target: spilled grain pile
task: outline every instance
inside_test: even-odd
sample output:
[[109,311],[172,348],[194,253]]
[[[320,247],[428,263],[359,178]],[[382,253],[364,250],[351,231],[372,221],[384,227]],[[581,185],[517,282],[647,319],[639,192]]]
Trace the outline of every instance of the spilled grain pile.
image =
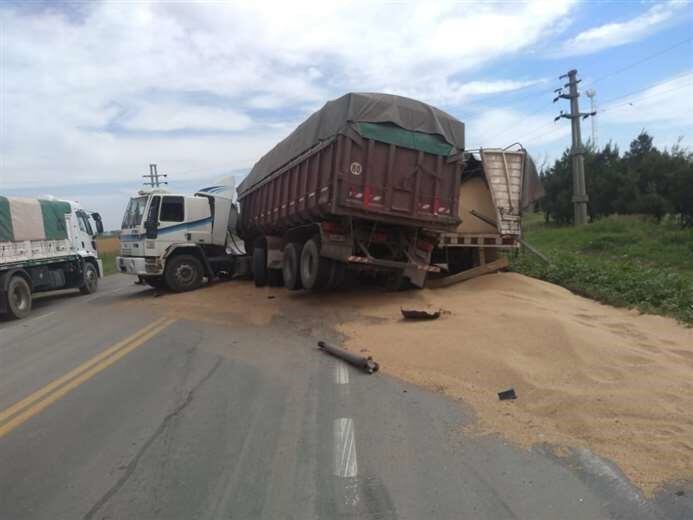
[[[360,317],[337,326],[348,339],[345,345],[354,350],[368,348],[388,373],[467,401],[479,414],[475,431],[498,433],[524,446],[544,442],[557,445],[585,447],[616,462],[628,477],[648,494],[665,481],[693,476],[693,330],[668,319],[605,306],[577,296],[557,286],[515,274],[500,274],[483,277],[448,289],[417,291],[403,299],[384,294],[350,298]],[[427,322],[403,322],[400,313],[400,305],[447,310],[439,320]],[[519,396],[519,400],[499,402],[496,392],[514,386]]]

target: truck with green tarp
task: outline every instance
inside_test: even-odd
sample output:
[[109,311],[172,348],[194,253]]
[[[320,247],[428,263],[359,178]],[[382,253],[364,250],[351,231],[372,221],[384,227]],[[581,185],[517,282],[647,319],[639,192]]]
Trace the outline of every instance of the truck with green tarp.
[[239,235],[244,238],[246,250],[252,254],[252,270],[256,285],[284,283],[289,289],[319,289],[336,287],[342,284],[348,272],[363,271],[382,273],[396,286],[407,284],[423,286],[427,273],[440,270],[430,262],[440,232],[453,232],[460,222],[457,211],[464,145],[464,124],[448,114],[422,102],[399,96],[376,93],[350,93],[329,102],[305,121],[257,162],[238,188],[240,211]]
[[99,279],[104,273],[96,248],[96,235],[104,230],[98,213],[87,214],[77,203],[49,198],[0,197],[0,315],[8,315],[13,318],[22,318],[28,315],[32,307],[32,294],[40,292],[75,288],[86,294],[96,291]]

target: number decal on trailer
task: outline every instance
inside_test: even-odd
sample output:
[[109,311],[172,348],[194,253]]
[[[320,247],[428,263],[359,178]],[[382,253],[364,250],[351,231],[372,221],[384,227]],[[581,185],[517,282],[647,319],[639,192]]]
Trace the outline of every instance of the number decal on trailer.
[[362,165],[358,162],[352,162],[350,166],[350,173],[356,176],[360,176],[362,172]]

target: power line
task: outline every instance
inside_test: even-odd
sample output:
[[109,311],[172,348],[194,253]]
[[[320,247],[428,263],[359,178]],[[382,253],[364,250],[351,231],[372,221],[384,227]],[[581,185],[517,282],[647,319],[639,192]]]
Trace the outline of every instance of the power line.
[[693,37],[689,37],[666,48],[646,56],[621,68],[604,75],[590,82],[589,87],[603,80],[617,75],[627,70],[664,54],[684,44],[693,42]]
[[[603,103],[611,103],[620,99],[627,98],[639,93],[652,89],[670,82],[674,79],[693,74],[693,71],[687,71],[662,81],[657,82],[623,95],[617,96],[604,101]],[[685,87],[693,85],[693,83],[686,83],[669,89],[657,92],[654,92],[650,95],[641,97],[641,99],[646,99],[653,96],[673,91]],[[600,110],[602,112],[614,107],[612,106]]]
[[[666,53],[687,43],[693,42],[693,37],[689,37],[665,48],[648,55],[600,77],[590,82],[587,86],[592,86],[604,80],[620,74],[630,69]],[[516,104],[521,101],[543,95],[549,92],[553,94],[553,90],[549,91],[544,91],[521,98],[509,104],[511,106]],[[517,126],[513,126],[505,129],[492,137],[493,141],[513,130],[517,130]],[[534,105],[528,110],[532,114],[545,105],[544,101],[540,104]],[[541,129],[542,127],[535,127],[531,132]],[[484,141],[487,136],[483,136],[479,141]],[[639,92],[637,91],[627,95]],[[600,110],[601,113],[606,110]],[[650,87],[646,87],[644,90]]]

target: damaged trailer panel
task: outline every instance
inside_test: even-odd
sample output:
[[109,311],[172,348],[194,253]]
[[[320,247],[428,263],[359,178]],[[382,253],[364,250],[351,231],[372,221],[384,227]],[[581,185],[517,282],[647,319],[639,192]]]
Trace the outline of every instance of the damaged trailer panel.
[[534,162],[524,148],[518,150],[496,149],[482,149],[475,153],[466,153],[459,191],[458,215],[461,221],[455,231],[440,234],[437,246],[433,253],[433,262],[451,275],[496,261],[498,250],[518,248],[521,242],[521,224],[522,212],[543,196],[543,189]]

